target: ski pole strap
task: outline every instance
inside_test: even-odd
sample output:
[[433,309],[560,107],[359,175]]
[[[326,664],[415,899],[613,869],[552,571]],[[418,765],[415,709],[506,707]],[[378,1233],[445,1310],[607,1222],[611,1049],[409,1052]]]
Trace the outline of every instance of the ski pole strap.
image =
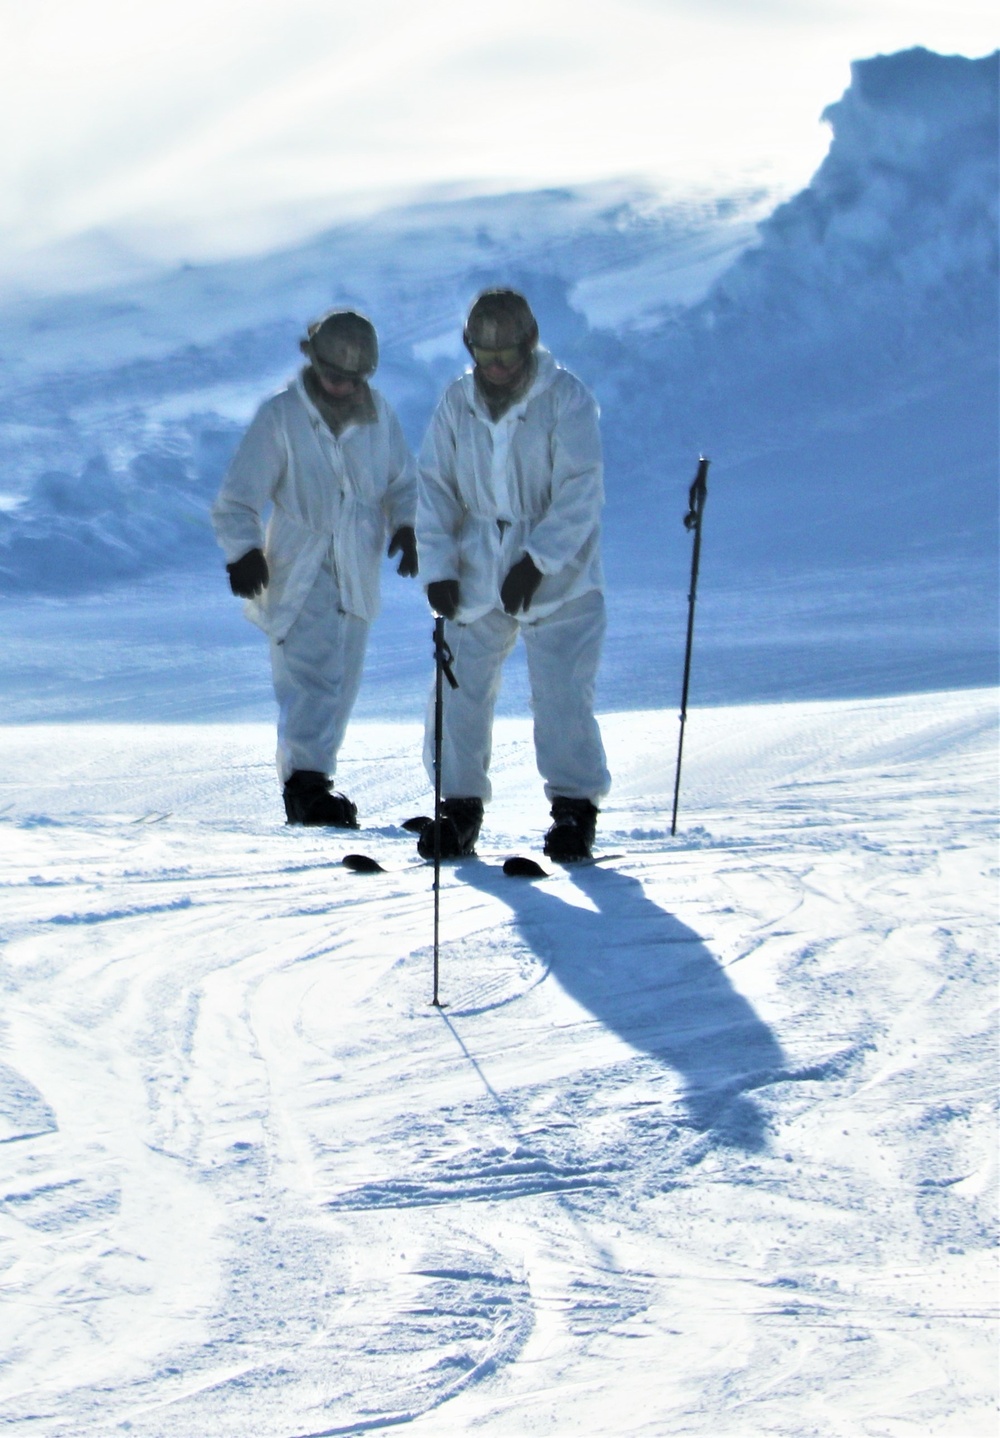
[[459,687],[451,666],[454,661],[454,655],[443,635],[443,625],[440,633],[437,625],[434,632],[435,647],[435,663],[441,667],[443,673],[452,689],[456,689]]

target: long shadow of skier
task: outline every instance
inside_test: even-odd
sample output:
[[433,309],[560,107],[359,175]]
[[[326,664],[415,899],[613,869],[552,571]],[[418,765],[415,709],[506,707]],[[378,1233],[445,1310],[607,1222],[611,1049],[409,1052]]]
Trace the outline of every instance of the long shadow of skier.
[[464,881],[502,900],[513,911],[521,936],[534,952],[549,963],[552,974],[570,995],[627,1043],[669,1065],[684,1081],[684,1104],[695,1129],[714,1129],[722,1141],[751,1152],[765,1146],[763,1116],[747,1093],[781,1073],[786,1059],[776,1037],[737,990],[699,935],[647,898],[638,879],[595,866],[568,870],[573,883],[594,904],[591,909],[566,902],[549,889],[501,876],[483,865],[460,864],[455,871]]

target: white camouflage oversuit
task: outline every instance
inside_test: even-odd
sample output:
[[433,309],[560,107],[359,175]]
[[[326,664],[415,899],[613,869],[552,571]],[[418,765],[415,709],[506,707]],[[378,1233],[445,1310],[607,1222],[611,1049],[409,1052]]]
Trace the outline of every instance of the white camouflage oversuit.
[[274,686],[279,708],[277,763],[282,783],[299,769],[333,776],[337,757],[360,684],[369,628],[378,611],[380,567],[387,534],[414,523],[416,496],[412,463],[397,417],[383,397],[372,388],[375,416],[371,422],[351,423],[336,437],[309,397],[301,376],[260,407],[233,459],[212,512],[213,526],[228,563],[255,547],[263,548],[271,578],[261,596],[246,602],[245,613],[269,635]]
[[[524,637],[530,679],[537,765],[550,800],[559,795],[599,803],[611,785],[594,709],[594,687],[606,623],[600,550],[600,514],[603,502],[602,455],[596,402],[583,383],[538,347],[532,383],[522,397],[495,422],[470,371],[451,384],[438,405],[422,448],[418,468],[417,538],[423,584],[457,578],[461,600],[454,621],[445,626],[459,688],[445,693],[442,762],[442,794],[490,799],[489,770],[493,716],[504,661],[520,635]],[[527,552],[543,577],[528,610],[513,616],[505,612],[499,591],[507,572]],[[425,766],[433,782],[433,723],[429,714],[424,751]]]

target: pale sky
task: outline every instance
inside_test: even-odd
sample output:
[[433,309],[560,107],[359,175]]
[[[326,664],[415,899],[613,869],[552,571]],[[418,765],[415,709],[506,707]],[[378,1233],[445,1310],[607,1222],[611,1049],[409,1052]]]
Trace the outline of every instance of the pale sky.
[[29,0],[0,0],[0,270],[9,273],[31,254],[99,230],[163,258],[221,256],[296,237],[392,193],[447,185],[495,190],[631,177],[672,193],[765,186],[786,195],[806,183],[829,143],[819,112],[845,90],[851,60],[920,44],[947,53],[985,55],[999,42],[996,6],[986,0],[501,0],[238,0]]

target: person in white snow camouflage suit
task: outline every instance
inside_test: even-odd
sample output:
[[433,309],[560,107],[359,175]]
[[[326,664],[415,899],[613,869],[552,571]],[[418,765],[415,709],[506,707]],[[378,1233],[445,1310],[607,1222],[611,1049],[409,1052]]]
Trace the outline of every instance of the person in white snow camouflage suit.
[[[602,455],[596,402],[584,385],[538,344],[538,326],[525,298],[512,290],[483,291],[471,308],[463,335],[475,367],[451,384],[438,405],[421,452],[418,469],[417,535],[428,600],[433,610],[444,617],[458,688],[444,692],[440,853],[447,858],[472,853],[491,791],[489,776],[493,716],[503,663],[521,634],[525,642],[531,690],[536,758],[554,820],[545,837],[545,853],[559,862],[590,857],[599,803],[611,785],[594,709],[595,680],[606,625],[600,547],[600,516],[603,500]],[[434,779],[433,716],[429,713],[424,756],[428,774]],[[428,823],[419,837],[418,849],[425,858],[435,853],[434,823]]]
[[[310,325],[300,347],[308,362],[293,382],[262,405],[239,446],[212,511],[213,525],[226,559],[232,593],[247,599],[246,612],[269,636],[274,687],[279,709],[277,762],[288,823],[358,828],[357,807],[344,795],[331,791],[337,756],[359,688],[369,628],[379,605],[379,572],[386,535],[391,535],[388,554],[400,554],[399,575],[416,576],[415,485],[412,463],[398,419],[384,398],[368,382],[378,363],[377,335],[369,319],[352,311],[336,309]],[[272,510],[265,537],[264,515]]]

